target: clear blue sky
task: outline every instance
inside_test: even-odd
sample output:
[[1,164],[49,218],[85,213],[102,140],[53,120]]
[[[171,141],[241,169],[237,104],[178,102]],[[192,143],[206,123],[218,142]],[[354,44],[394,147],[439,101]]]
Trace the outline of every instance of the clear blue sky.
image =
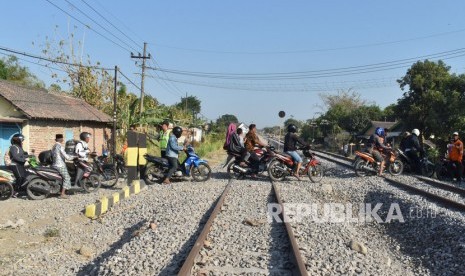
[[[149,51],[161,67],[175,70],[245,74],[310,71],[358,66],[417,57],[465,47],[465,23],[463,19],[465,1],[367,1],[242,1],[133,1],[85,0],[134,41],[137,45],[107,23],[80,0],[68,0],[139,52],[144,41],[148,42]],[[177,103],[185,93],[197,96],[202,102],[202,114],[213,120],[226,113],[237,115],[241,121],[258,123],[259,128],[279,124],[278,111],[282,110],[297,119],[306,120],[322,110],[315,106],[320,104],[319,93],[334,93],[338,90],[352,88],[365,98],[383,107],[395,102],[402,94],[395,80],[404,75],[411,62],[393,69],[374,72],[337,76],[257,81],[249,80],[204,78],[158,73],[163,78],[193,83],[197,85],[146,78],[146,91],[165,104]],[[68,23],[74,27],[77,39],[84,39],[84,53],[108,67],[118,66],[139,85],[140,83],[139,69],[130,58],[130,51],[122,49],[88,29],[44,0],[26,1],[2,1],[1,34],[1,46],[38,54],[46,37],[58,39],[68,37]],[[111,39],[117,39],[80,13],[64,0],[49,0]],[[50,70],[23,62],[48,85],[52,82]],[[464,56],[445,60],[455,73],[465,73]],[[225,89],[210,86],[234,88],[241,87],[249,90]],[[133,87],[128,86],[131,91],[138,92]]]

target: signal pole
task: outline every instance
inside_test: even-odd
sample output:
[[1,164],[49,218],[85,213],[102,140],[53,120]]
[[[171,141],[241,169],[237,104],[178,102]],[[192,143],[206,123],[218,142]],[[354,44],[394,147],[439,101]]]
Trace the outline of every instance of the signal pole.
[[138,55],[133,55],[135,54],[131,53],[131,58],[142,59],[142,65],[141,84],[141,94],[140,99],[141,97],[140,104],[140,114],[142,114],[143,110],[144,90],[144,86],[145,72],[146,64],[145,60],[151,58],[151,56],[150,54],[146,55],[146,47],[147,43],[145,42],[144,41],[143,54],[142,56],[139,52]]

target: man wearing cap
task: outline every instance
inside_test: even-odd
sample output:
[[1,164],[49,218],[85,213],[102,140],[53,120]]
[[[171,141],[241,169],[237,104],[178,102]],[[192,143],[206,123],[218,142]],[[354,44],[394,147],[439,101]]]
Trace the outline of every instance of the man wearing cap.
[[462,176],[463,168],[462,164],[463,152],[463,145],[462,141],[460,141],[459,137],[458,132],[454,132],[453,135],[453,141],[451,149],[449,154],[449,158],[451,162],[449,171],[450,171],[452,175],[453,173],[452,178],[456,175],[457,175],[457,181],[461,186],[462,182]]
[[169,128],[169,121],[165,120],[162,124],[161,127],[162,129],[159,134],[158,139],[160,147],[161,152],[161,156],[162,158],[166,158],[166,151],[171,131],[167,128]]
[[67,154],[66,153],[62,146],[64,139],[62,134],[56,134],[55,144],[52,148],[52,153],[53,163],[52,167],[56,169],[63,177],[63,184],[61,193],[60,198],[64,199],[68,198],[66,195],[66,190],[69,190],[71,187],[71,179],[66,166],[65,160],[72,160],[74,157]]

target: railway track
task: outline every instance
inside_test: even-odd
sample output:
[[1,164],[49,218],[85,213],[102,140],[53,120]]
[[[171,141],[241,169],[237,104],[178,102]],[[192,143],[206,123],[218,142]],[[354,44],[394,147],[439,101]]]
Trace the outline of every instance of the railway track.
[[[274,183],[263,185],[265,183],[249,184],[246,193],[241,185],[248,185],[240,181],[230,180],[224,191],[215,204],[215,206],[183,264],[178,275],[207,275],[211,272],[216,273],[246,274],[251,273],[255,275],[307,275],[307,271],[291,226],[287,223],[267,222],[267,203],[277,203],[283,207],[279,191]],[[237,250],[237,254],[231,254]]]
[[[383,176],[384,180],[388,183],[395,186],[423,196],[424,197],[442,204],[450,208],[455,208],[461,211],[465,211],[465,189],[448,184],[429,178],[421,176],[398,176],[394,177],[388,176]],[[319,157],[346,167],[352,168],[353,159],[332,153],[324,152],[326,151],[313,150]],[[399,179],[400,178],[405,180],[406,177],[413,178],[414,181],[409,181],[412,183],[408,183]]]

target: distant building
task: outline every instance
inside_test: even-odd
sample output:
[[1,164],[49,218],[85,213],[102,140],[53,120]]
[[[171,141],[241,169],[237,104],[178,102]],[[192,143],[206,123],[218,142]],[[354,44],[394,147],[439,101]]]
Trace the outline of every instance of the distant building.
[[61,133],[65,136],[65,140],[78,139],[81,132],[86,131],[92,133],[92,138],[89,144],[90,150],[94,150],[100,154],[103,147],[108,148],[108,143],[111,137],[111,133],[110,122],[112,122],[112,118],[99,110],[90,105],[83,100],[60,94],[51,93],[44,89],[31,88],[15,84],[5,81],[0,81],[0,164],[3,164],[3,157],[10,145],[10,139],[16,133],[22,133],[26,138],[23,145],[25,150],[31,153],[34,149],[37,156],[42,151],[50,149],[55,142],[55,134]]

